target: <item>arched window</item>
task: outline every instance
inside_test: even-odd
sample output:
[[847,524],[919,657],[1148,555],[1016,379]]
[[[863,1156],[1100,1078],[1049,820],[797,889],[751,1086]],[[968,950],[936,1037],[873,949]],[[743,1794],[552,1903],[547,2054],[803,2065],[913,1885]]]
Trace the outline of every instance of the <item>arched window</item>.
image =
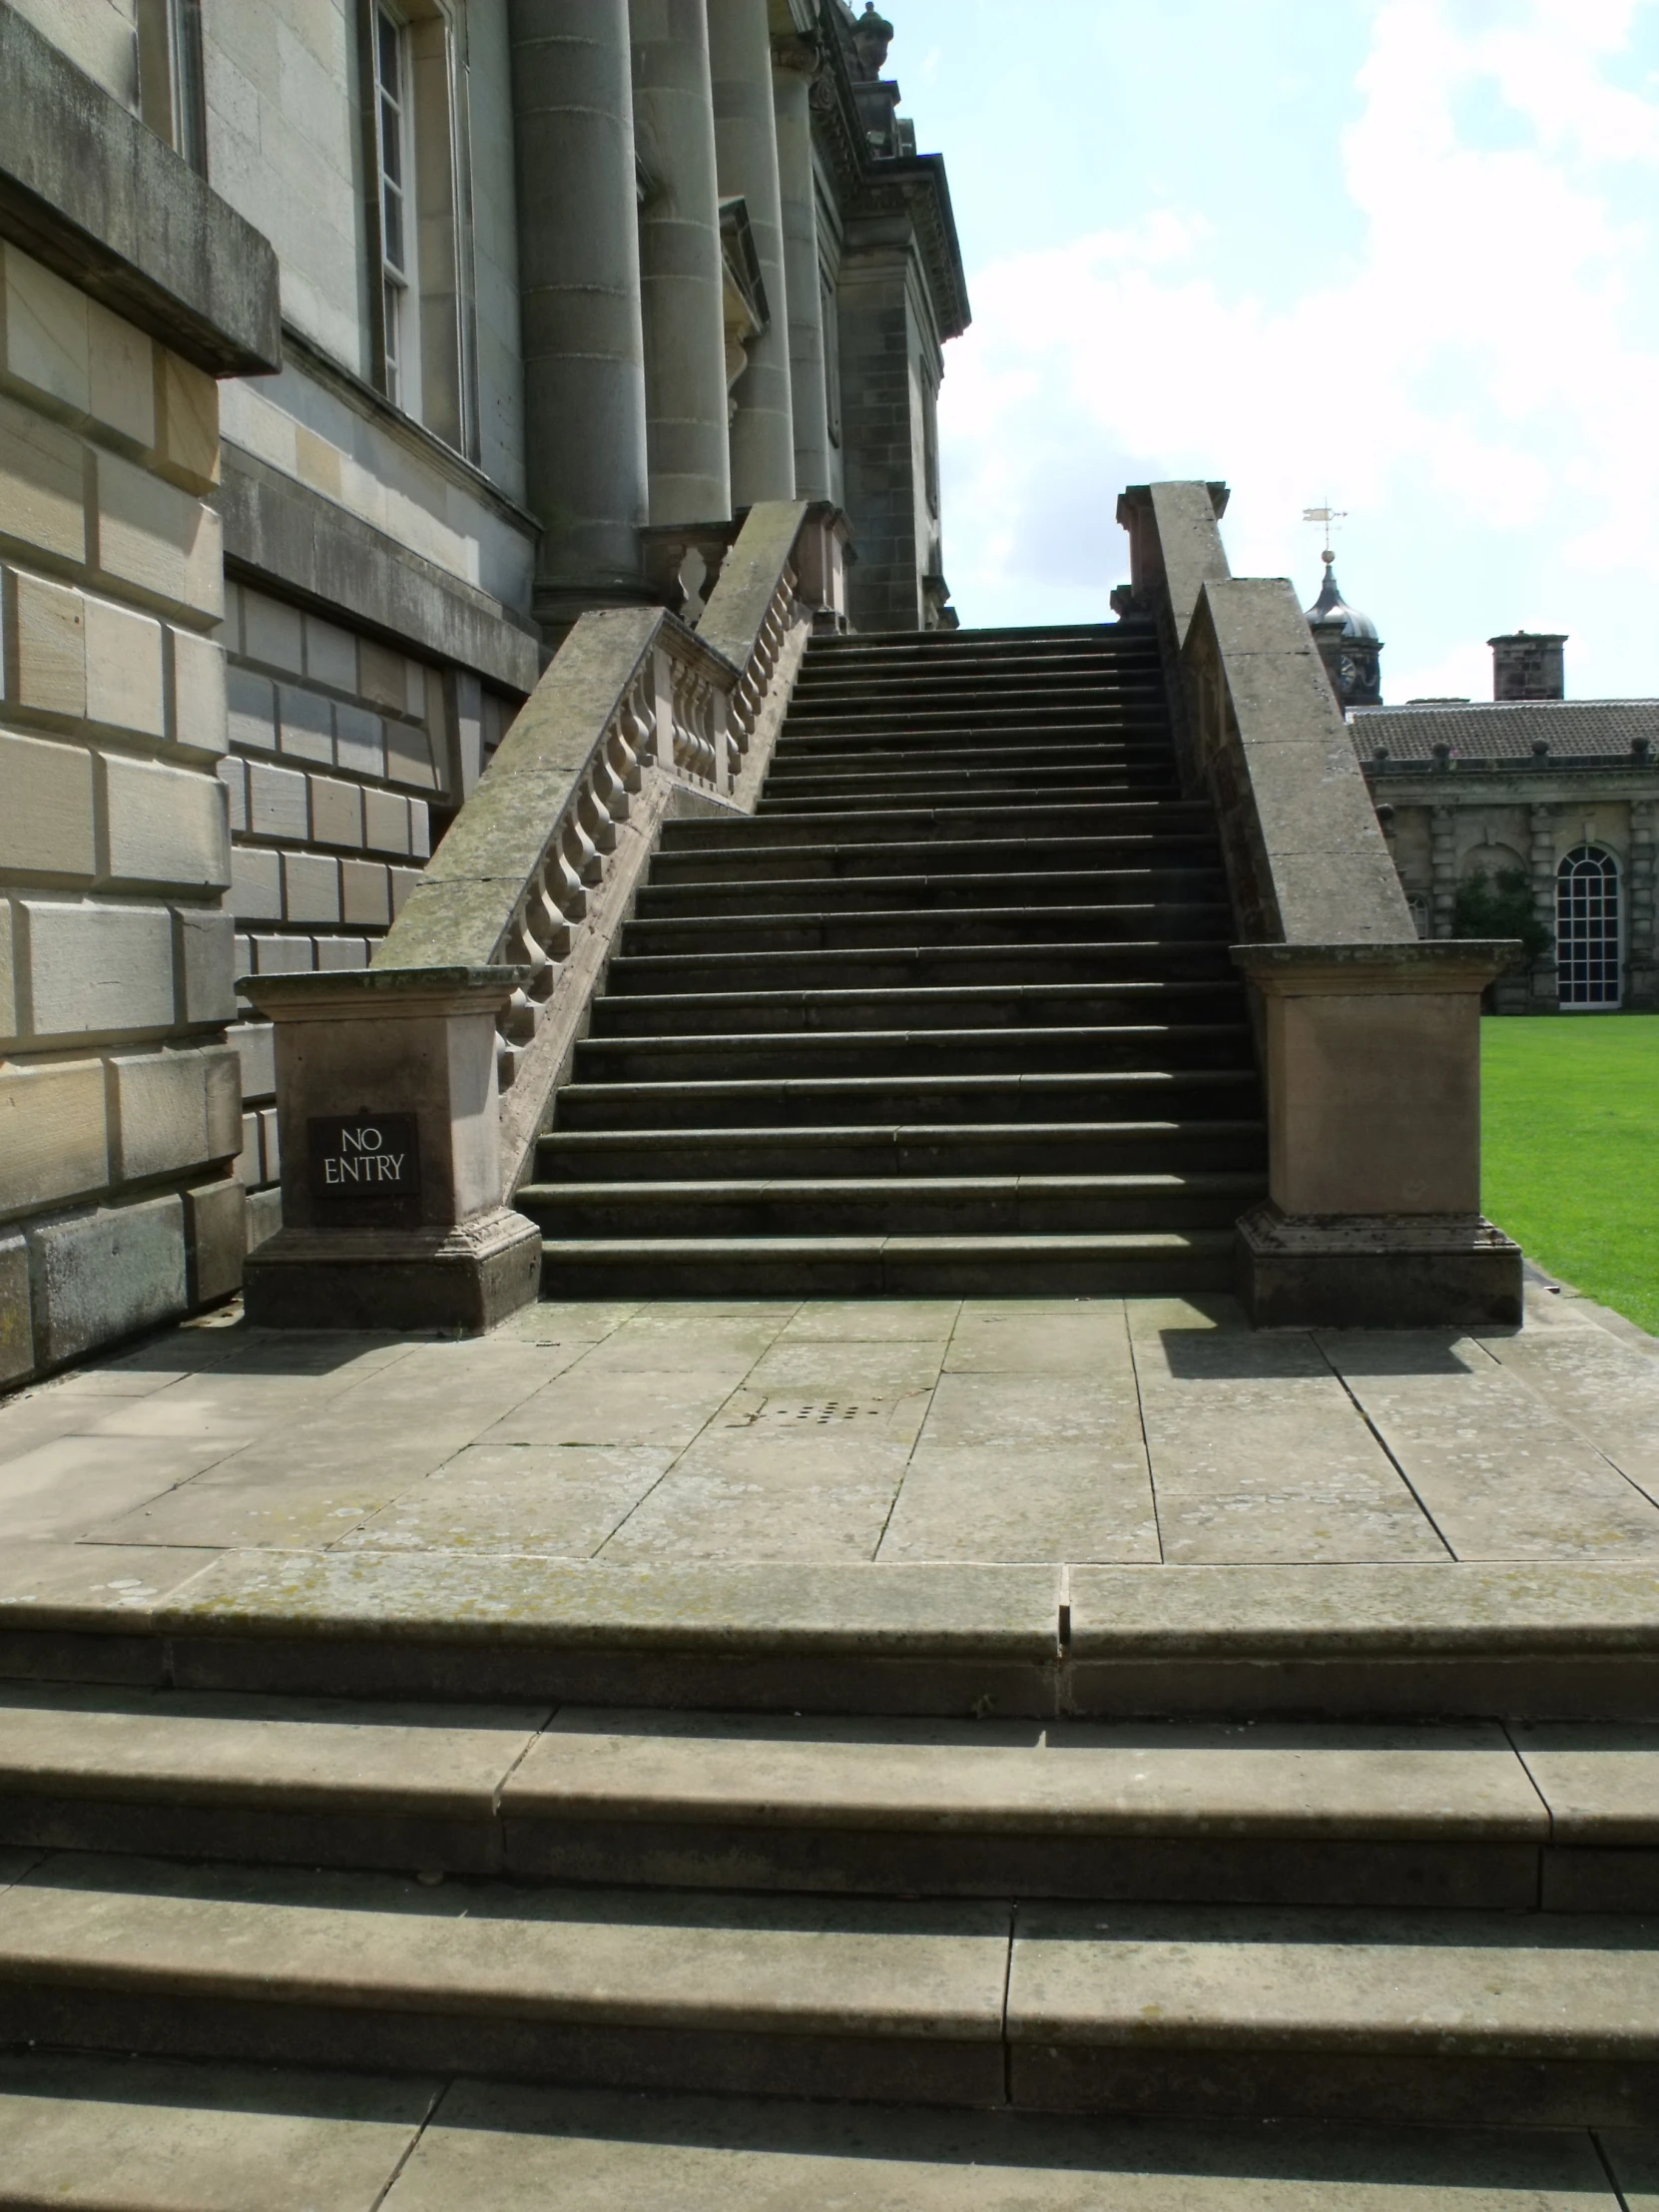
[[1619,881],[1615,856],[1600,846],[1583,844],[1566,854],[1557,870],[1557,937],[1556,952],[1559,1004],[1565,1008],[1616,1007],[1621,996]]

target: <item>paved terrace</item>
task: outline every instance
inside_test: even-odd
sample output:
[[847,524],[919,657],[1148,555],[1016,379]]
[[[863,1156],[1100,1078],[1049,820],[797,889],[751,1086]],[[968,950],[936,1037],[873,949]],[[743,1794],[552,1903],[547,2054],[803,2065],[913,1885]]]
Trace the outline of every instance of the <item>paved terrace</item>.
[[937,1563],[1163,1566],[1511,1563],[1659,1569],[1659,1346],[1589,1302],[1536,1289],[1526,1330],[1488,1335],[1252,1334],[1229,1301],[539,1304],[489,1340],[458,1343],[253,1331],[233,1316],[188,1325],[0,1403],[0,1599],[52,1594],[140,1604],[211,1571],[255,1574],[261,1553],[323,1555],[358,1588],[381,1571],[406,1584],[412,1554],[447,1572],[494,1556],[682,1569],[713,1562],[885,1567]]

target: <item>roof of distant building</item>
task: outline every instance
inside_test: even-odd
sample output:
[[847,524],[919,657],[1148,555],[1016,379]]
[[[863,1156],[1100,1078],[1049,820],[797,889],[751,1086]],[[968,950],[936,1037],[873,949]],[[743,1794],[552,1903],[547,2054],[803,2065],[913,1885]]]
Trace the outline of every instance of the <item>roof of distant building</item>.
[[1343,619],[1343,636],[1377,642],[1379,633],[1372,619],[1349,606],[1344,600],[1335,575],[1334,555],[1328,547],[1321,555],[1326,567],[1321,593],[1314,606],[1306,611],[1308,621],[1313,622],[1339,617]]
[[1453,760],[1518,761],[1532,759],[1541,745],[1554,760],[1628,758],[1638,740],[1659,751],[1659,699],[1490,703],[1430,701],[1410,705],[1357,708],[1348,717],[1360,760],[1369,764],[1382,747],[1391,762],[1430,762],[1443,745]]

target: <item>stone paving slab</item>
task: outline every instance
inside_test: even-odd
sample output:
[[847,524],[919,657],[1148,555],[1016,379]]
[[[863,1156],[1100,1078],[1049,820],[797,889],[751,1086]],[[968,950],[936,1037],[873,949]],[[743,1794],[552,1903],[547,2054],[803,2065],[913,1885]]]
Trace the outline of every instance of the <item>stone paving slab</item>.
[[1597,1916],[1401,1915],[1214,1907],[1077,1907],[1036,1904],[1019,1910],[1009,1983],[1007,2033],[1013,2042],[1207,2046],[1274,2044],[1328,2052],[1347,2046],[1382,2053],[1430,2040],[1441,2052],[1543,2057],[1569,2045],[1577,2056],[1652,2059],[1659,2046],[1659,1923]]
[[897,1905],[871,1901],[565,1890],[447,1881],[436,1889],[386,1876],[120,1859],[73,1853],[55,1855],[0,1894],[0,1982],[82,1982],[275,2003],[518,2016],[613,2025],[993,2043],[1001,2039],[1010,1909],[976,1902]]
[[0,2190],[11,2205],[58,2205],[70,2212],[291,2212],[313,2206],[324,2212],[374,2212],[437,2100],[441,2083],[260,2068],[212,2067],[165,2061],[12,2054],[0,2058],[0,2143],[5,2147]]
[[[86,2212],[281,2212],[305,2205],[337,2212],[783,2212],[783,2207],[837,2206],[848,2212],[1440,2212],[1453,2201],[1461,2212],[1616,2212],[1616,2200],[1587,2133],[1097,2122],[1010,2112],[958,2113],[707,2096],[655,2096],[232,2065],[30,2054],[0,2058],[0,2135],[12,2201]],[[1632,2207],[1651,2212],[1654,2139],[1608,2131],[1600,2139]]]
[[53,1795],[154,1798],[182,1805],[232,1795],[288,1811],[319,1808],[417,1811],[427,1816],[492,1820],[501,1787],[548,1719],[546,1708],[441,1708],[179,1693],[127,1693],[62,1684],[36,1688],[13,1683],[0,1688],[0,1790],[48,1789]]
[[1231,1299],[547,1302],[477,1343],[249,1329],[235,1317],[188,1325],[0,1402],[0,1520],[17,1543],[162,1550],[462,1551],[615,1560],[901,1564],[976,1562],[1341,1569],[1441,1564],[1659,1566],[1659,1347],[1584,1300],[1532,1292],[1527,1329],[1484,1336],[1251,1333]]
[[765,1650],[776,1644],[810,1645],[831,1652],[901,1655],[965,1652],[1043,1662],[1055,1654],[1059,1570],[1045,1566],[926,1566],[868,1571],[856,1565],[795,1567],[725,1561],[631,1566],[445,1554],[291,1553],[253,1551],[228,1554],[150,1616],[162,1628],[229,1634],[432,1634],[454,1639],[555,1641],[572,1645]]
[[818,2206],[841,2212],[1615,2212],[1616,2201],[1588,2134],[1213,2126],[1093,2122],[1014,2113],[955,2114],[705,2098],[651,2098],[461,2082],[449,2092],[387,2198],[387,2212],[448,2212],[486,2202],[493,2212],[777,2212]]
[[[1246,1728],[1222,1723],[1133,1725],[795,1721],[757,1717],[607,1712],[565,1707],[516,1766],[503,1794],[506,1814],[576,1817],[620,1804],[658,1820],[747,1820],[947,1830],[964,1825],[1131,1835],[1348,1835],[1539,1842],[1548,1835],[1549,1818],[1509,1740],[1497,1726],[1360,1728],[1317,1724]],[[1659,1828],[1659,1798],[1649,1796],[1648,1834]]]

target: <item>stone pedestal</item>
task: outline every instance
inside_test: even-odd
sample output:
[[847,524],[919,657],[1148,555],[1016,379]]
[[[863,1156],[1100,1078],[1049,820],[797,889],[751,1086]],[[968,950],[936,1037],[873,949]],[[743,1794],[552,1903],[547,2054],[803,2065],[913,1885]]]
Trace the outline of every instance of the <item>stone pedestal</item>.
[[707,20],[703,0],[655,0],[632,10],[635,131],[645,193],[639,217],[652,526],[719,523],[732,513],[721,236]]
[[1398,944],[1245,945],[1232,954],[1258,992],[1270,1135],[1270,1201],[1240,1221],[1237,1252],[1240,1297],[1257,1326],[1394,1327],[1517,1324],[1521,1317],[1521,1254],[1479,1211],[1479,996],[1513,950],[1507,944],[1433,940]]
[[731,450],[732,499],[736,507],[795,497],[795,458],[790,359],[790,315],[784,252],[768,0],[709,0],[708,20],[719,183],[722,199],[743,198],[768,309],[767,326],[748,343],[748,363],[736,385]]
[[276,1024],[277,1107],[282,1163],[283,1227],[247,1262],[246,1299],[250,1320],[262,1326],[481,1333],[536,1296],[541,1238],[534,1224],[502,1204],[495,1018],[523,973],[512,968],[369,970],[260,977],[247,986],[259,1010]]

